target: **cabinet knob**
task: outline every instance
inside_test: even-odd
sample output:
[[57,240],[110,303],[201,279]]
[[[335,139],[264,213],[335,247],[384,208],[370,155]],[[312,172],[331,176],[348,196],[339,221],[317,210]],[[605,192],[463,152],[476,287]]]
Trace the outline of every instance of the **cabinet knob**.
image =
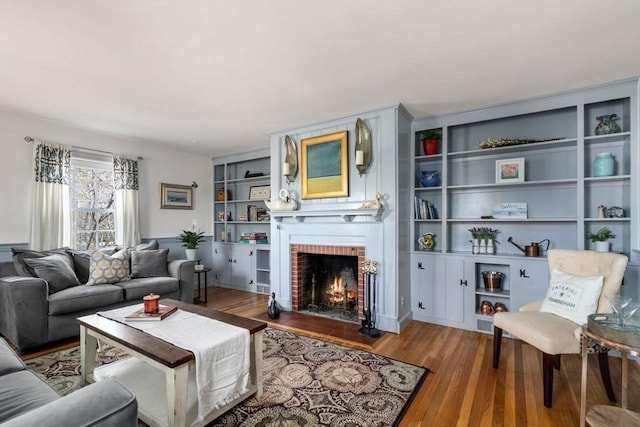
[[254,283],[253,280],[249,280],[249,285],[252,285]]
[[460,282],[460,286],[463,286],[463,284],[466,288],[467,284],[467,280],[462,280],[461,278]]
[[219,253],[217,247],[215,250],[214,248],[214,253],[217,253],[215,254]]
[[249,254],[249,256],[253,256],[254,252],[252,251],[250,251]]
[[233,259],[233,263],[236,263],[238,261],[235,259]]
[[519,272],[520,277],[526,278],[530,278],[530,276],[526,275],[526,270],[524,269],[520,269]]
[[419,301],[418,304],[418,308],[423,309],[424,311],[425,307],[423,306],[423,302],[421,301]]
[[232,259],[229,258],[228,261],[230,264],[232,261]]
[[423,270],[424,270],[424,268],[422,262],[418,262],[418,267],[416,268]]

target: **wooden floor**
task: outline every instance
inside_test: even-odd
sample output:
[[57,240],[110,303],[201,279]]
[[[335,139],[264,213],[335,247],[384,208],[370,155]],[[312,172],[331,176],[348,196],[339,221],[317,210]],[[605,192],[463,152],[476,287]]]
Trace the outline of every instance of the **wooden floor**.
[[[426,367],[432,371],[413,400],[400,425],[405,426],[579,426],[581,367],[581,357],[577,355],[563,355],[561,370],[554,372],[554,400],[552,409],[544,408],[542,392],[542,354],[534,348],[517,340],[504,339],[500,369],[492,369],[493,336],[414,321],[401,334],[385,333],[378,340],[359,336],[357,332],[359,325],[327,320],[313,316],[283,312],[278,322],[271,321],[265,314],[268,302],[266,296],[219,288],[211,288],[208,295],[208,307],[268,321],[272,327],[287,329],[343,344],[355,342],[354,346],[402,361]],[[600,378],[596,356],[589,359],[588,406],[609,403]],[[640,365],[631,361],[630,365],[628,408],[640,412]],[[616,395],[620,398],[621,359],[610,357],[612,379]]]
[[[554,372],[554,390],[553,409],[545,408],[542,401],[542,357],[539,351],[517,340],[504,339],[500,369],[492,369],[492,336],[415,321],[410,323],[401,334],[384,333],[378,340],[360,336],[357,332],[359,325],[293,313],[283,313],[277,323],[266,316],[268,296],[215,287],[209,289],[207,307],[239,315],[268,321],[271,327],[280,328],[342,344],[349,345],[399,360],[429,368],[431,372],[414,398],[399,427],[416,426],[579,426],[581,359],[579,355],[563,355],[561,370]],[[590,357],[589,364],[588,406],[609,403],[600,378],[596,357]],[[629,409],[640,411],[640,365],[631,361],[629,381]],[[620,398],[621,359],[610,357],[612,379],[616,395]]]

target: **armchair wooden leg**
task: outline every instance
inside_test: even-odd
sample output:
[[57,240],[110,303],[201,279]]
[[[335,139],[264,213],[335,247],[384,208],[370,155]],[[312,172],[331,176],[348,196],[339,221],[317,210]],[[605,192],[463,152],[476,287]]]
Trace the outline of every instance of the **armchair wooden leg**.
[[543,352],[543,386],[544,406],[548,408],[552,408],[553,379],[553,372],[554,368],[559,370],[560,364],[560,355],[550,355]]
[[494,327],[494,333],[493,364],[493,368],[496,369],[499,367],[499,363],[501,350],[501,346],[503,330],[495,326]]
[[611,380],[609,367],[608,352],[599,352],[598,355],[598,359],[601,377],[609,399],[611,403],[616,403],[616,397],[613,389]]

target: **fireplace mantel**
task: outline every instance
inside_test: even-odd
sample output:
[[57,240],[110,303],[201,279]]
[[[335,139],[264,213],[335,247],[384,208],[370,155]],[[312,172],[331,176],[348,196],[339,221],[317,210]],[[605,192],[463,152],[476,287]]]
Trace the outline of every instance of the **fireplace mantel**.
[[271,218],[277,222],[281,222],[285,218],[292,218],[299,222],[303,222],[308,217],[340,217],[346,222],[352,222],[354,218],[358,216],[371,217],[376,221],[380,222],[382,219],[382,215],[383,207],[375,208],[349,208],[327,209],[323,205],[323,209],[314,210],[310,209],[291,211],[270,211]]

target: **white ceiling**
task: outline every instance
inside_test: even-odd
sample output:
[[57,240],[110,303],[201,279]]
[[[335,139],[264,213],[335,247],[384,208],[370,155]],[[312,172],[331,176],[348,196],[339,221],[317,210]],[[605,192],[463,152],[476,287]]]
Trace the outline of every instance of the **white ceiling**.
[[217,156],[268,146],[269,133],[401,103],[416,117],[446,113],[598,84],[640,75],[640,0],[433,0],[413,1],[371,0],[367,1],[185,0],[78,1],[44,0],[0,0],[0,109],[34,115],[106,133],[166,143],[183,150]]

